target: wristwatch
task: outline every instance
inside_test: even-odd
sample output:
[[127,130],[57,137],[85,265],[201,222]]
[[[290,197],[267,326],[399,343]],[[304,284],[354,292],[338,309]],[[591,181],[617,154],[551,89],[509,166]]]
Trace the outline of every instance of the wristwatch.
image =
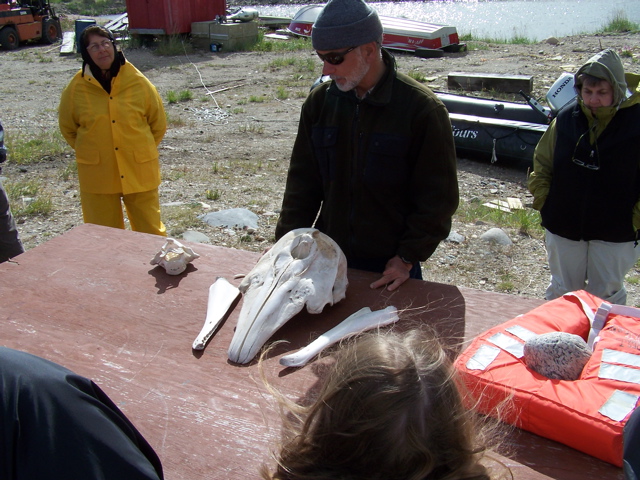
[[413,264],[414,262],[408,260],[401,256],[398,257],[406,264],[414,265]]

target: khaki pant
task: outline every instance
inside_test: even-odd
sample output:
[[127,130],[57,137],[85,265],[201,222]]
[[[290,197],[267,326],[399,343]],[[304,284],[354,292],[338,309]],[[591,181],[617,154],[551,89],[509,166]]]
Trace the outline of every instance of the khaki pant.
[[166,236],[166,229],[161,220],[160,213],[158,190],[154,190],[126,195],[120,194],[97,194],[81,192],[81,202],[84,222],[116,228],[125,229],[122,203],[123,201],[132,231],[148,233],[162,236]]
[[627,292],[624,286],[624,277],[640,258],[640,245],[634,247],[634,242],[615,243],[596,240],[588,241],[573,241],[546,231],[545,239],[550,270],[552,277],[551,282],[546,291],[545,298],[551,300],[559,297],[568,292],[579,290],[584,290],[608,302],[618,304],[626,304]]

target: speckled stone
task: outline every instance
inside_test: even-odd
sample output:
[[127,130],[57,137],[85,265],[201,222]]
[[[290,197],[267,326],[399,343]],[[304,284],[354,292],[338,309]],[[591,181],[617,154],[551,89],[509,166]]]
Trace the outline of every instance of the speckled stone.
[[524,359],[529,368],[550,379],[571,380],[577,380],[592,353],[586,342],[580,336],[563,332],[553,332],[539,335],[527,341],[524,346]]

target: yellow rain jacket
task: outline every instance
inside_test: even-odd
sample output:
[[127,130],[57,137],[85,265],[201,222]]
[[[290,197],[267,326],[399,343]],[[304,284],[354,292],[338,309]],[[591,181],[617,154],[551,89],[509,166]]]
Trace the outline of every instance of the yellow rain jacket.
[[111,93],[107,93],[91,73],[89,67],[85,67],[84,76],[80,70],[63,91],[59,108],[59,125],[62,134],[71,147],[75,149],[81,191],[97,194],[128,194],[149,191],[157,188],[160,183],[159,155],[157,147],[166,132],[166,118],[161,98],[153,85],[132,63],[126,62],[112,81]]

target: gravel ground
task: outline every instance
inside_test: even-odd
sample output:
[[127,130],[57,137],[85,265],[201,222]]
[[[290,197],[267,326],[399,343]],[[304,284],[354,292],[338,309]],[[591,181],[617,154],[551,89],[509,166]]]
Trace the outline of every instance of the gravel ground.
[[[274,227],[283,192],[289,156],[295,136],[300,106],[321,65],[310,49],[291,53],[228,52],[214,53],[190,49],[188,44],[180,56],[157,56],[148,48],[126,49],[127,58],[145,73],[156,86],[164,99],[170,126],[160,148],[163,180],[160,190],[164,218],[170,235],[180,238],[185,231],[196,231],[206,236],[209,243],[259,252],[272,243]],[[549,279],[544,245],[526,186],[527,167],[506,162],[459,158],[459,178],[462,206],[454,221],[455,238],[442,243],[423,269],[427,280],[541,299]],[[400,72],[419,72],[435,90],[446,90],[447,74],[453,71],[531,75],[534,80],[533,96],[540,100],[562,71],[573,71],[600,49],[613,46],[623,53],[626,69],[639,72],[640,34],[619,35],[581,35],[527,45],[474,44],[470,51],[429,60],[403,54],[397,55]],[[0,51],[2,118],[10,148],[26,140],[39,141],[57,137],[57,110],[60,93],[81,64],[77,56],[60,56],[58,46],[30,45],[11,52]],[[41,152],[32,154],[26,163],[18,164],[10,158],[3,171],[6,186],[38,185],[39,194],[25,193],[12,200],[25,246],[27,250],[82,223],[72,149],[45,142]],[[246,208],[258,215],[258,229],[241,230],[209,226],[198,219],[199,214],[231,208]],[[477,206],[491,200],[517,198],[524,205],[528,223],[509,219],[517,214],[504,214],[500,220]],[[510,246],[493,245],[479,238],[492,227],[502,227],[513,242]],[[636,268],[628,275],[629,303],[640,307],[640,269]],[[50,198],[52,209],[46,216],[23,213],[34,198]],[[191,100],[168,103],[169,91],[190,96]]]

